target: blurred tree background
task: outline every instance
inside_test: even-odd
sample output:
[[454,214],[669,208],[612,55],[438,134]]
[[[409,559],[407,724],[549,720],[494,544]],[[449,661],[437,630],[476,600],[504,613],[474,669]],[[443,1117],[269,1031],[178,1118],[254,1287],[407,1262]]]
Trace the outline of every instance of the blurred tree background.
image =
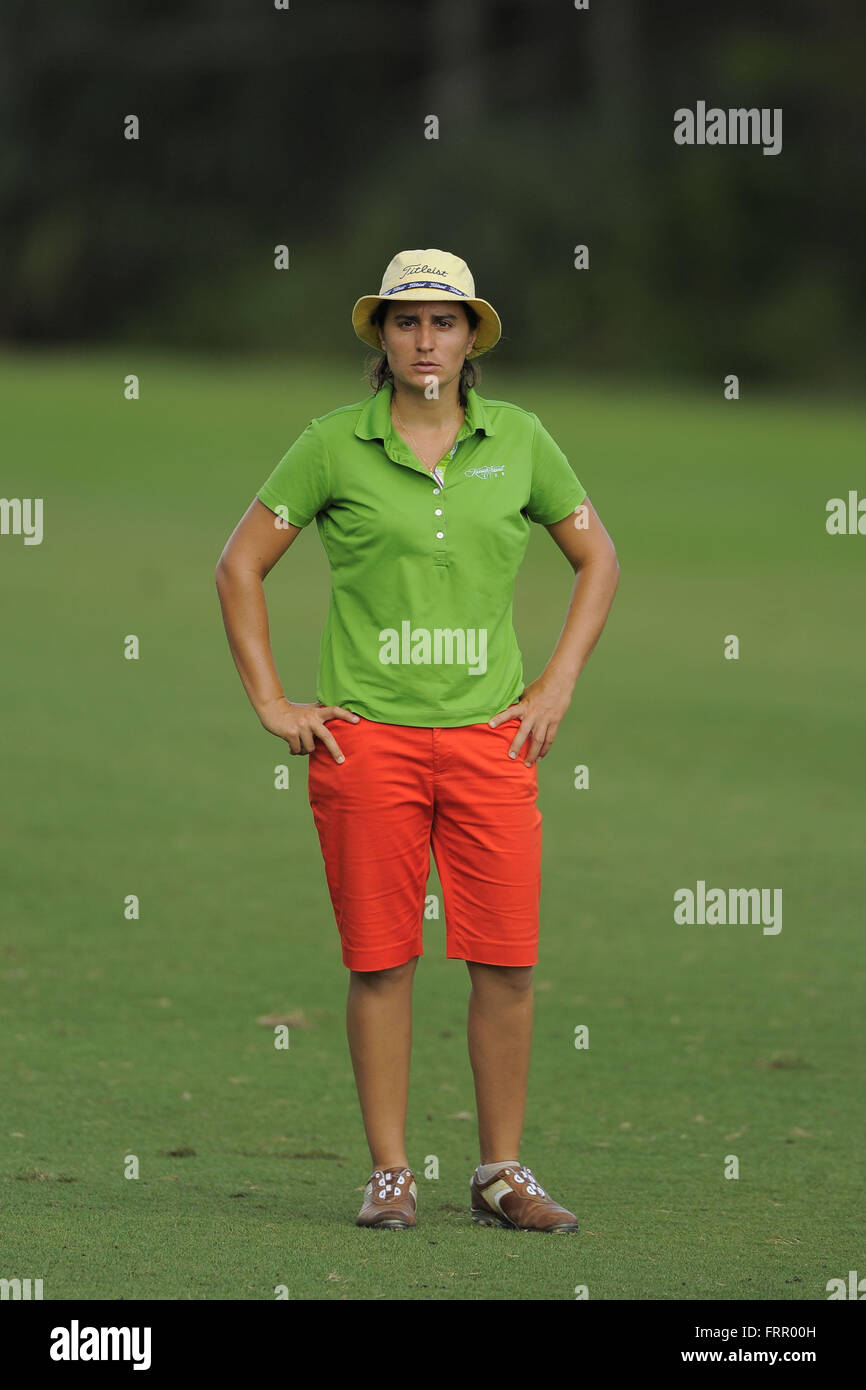
[[[735,372],[773,383],[854,388],[863,370],[864,9],[853,0],[731,0],[718,4],[594,0],[581,12],[568,0],[430,0],[421,6],[365,0],[292,0],[288,11],[250,0],[6,0],[0,12],[0,246],[0,341],[7,345],[126,342],[213,351],[347,356],[362,352],[348,321],[354,298],[377,290],[386,263],[398,249],[441,247],[467,259],[479,292],[501,311],[508,362],[679,376]],[[766,157],[758,146],[680,147],[673,140],[674,110],[701,101],[722,107],[783,108],[783,151]],[[574,269],[574,246],[589,246],[590,269]],[[124,118],[140,118],[139,140],[124,139]],[[273,267],[277,244],[289,247],[289,270]],[[425,116],[440,121],[439,140],[425,139]]]

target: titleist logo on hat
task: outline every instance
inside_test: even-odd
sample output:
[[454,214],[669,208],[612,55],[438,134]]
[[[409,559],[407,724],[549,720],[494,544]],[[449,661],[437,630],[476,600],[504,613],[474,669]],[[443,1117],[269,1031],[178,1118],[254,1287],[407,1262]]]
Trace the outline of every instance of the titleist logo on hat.
[[447,272],[445,268],[439,268],[428,265],[425,263],[413,264],[415,265],[403,266],[401,274],[401,279],[411,275],[423,272],[444,276]]

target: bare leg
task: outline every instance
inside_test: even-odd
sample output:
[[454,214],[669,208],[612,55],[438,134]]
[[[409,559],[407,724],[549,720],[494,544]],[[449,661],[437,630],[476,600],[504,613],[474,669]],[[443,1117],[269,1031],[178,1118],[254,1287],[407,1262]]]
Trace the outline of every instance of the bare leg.
[[401,966],[372,972],[351,971],[347,1002],[347,1035],[367,1139],[374,1169],[408,1167],[405,1138],[411,1044],[411,1005],[413,980],[418,956]]
[[522,1134],[529,1070],[533,1017],[532,967],[509,967],[467,962],[472,984],[469,1000],[467,1032],[470,1058],[475,1084],[481,1164],[508,1158],[517,1159]]

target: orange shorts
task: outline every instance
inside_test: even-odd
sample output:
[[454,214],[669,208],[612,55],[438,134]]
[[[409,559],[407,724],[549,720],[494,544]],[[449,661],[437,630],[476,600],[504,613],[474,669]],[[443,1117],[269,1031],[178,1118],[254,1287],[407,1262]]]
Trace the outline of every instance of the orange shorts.
[[361,717],[356,725],[337,718],[327,722],[346,758],[338,765],[319,738],[309,759],[308,795],[319,837],[345,966],[366,972],[398,966],[423,953],[423,919],[431,846],[442,885],[448,958],[508,966],[531,966],[537,962],[541,873],[542,815],[537,805],[538,767],[524,763],[531,742],[527,739],[514,760],[507,753],[521,720],[515,717],[492,729],[487,723],[449,728],[412,727],[377,722]]

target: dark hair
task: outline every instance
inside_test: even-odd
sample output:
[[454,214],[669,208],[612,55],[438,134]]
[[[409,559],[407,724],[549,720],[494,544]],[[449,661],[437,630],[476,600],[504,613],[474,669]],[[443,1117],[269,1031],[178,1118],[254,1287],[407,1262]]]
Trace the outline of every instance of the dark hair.
[[[393,375],[385,353],[377,352],[375,356],[368,359],[365,368],[365,373],[375,393],[379,391],[389,380],[393,381]],[[467,404],[467,390],[481,381],[481,371],[474,361],[466,358],[461,368],[458,387],[459,403],[465,408]],[[388,300],[382,300],[370,316],[370,322],[374,325],[381,327],[384,323],[388,307]],[[467,318],[470,330],[474,330],[480,322],[480,317],[469,304],[461,304]]]

